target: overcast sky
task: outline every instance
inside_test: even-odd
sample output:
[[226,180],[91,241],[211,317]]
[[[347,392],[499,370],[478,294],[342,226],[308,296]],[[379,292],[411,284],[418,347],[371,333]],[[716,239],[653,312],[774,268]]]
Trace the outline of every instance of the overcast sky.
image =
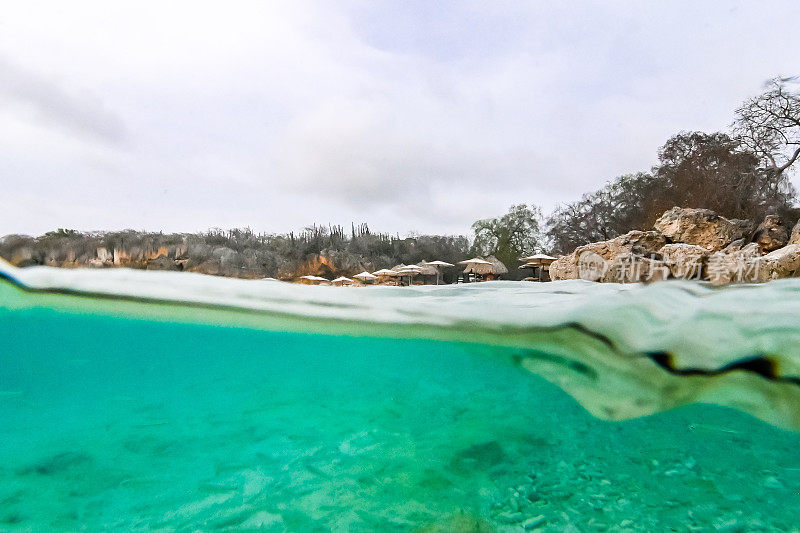
[[43,1],[0,3],[0,233],[39,234],[55,228],[188,231],[248,226],[258,231],[283,232],[315,223],[368,222],[374,229],[392,232],[467,233],[473,220],[501,214],[513,203],[535,203],[547,211],[624,173],[647,169],[654,163],[658,146],[677,131],[726,129],[739,102],[760,92],[766,78],[800,74],[799,1],[542,2],[359,1],[355,2]]

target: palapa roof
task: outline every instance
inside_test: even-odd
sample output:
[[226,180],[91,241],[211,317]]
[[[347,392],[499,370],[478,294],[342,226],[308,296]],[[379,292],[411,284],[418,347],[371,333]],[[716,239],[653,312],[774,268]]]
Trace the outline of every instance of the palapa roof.
[[520,258],[519,260],[523,262],[529,263],[544,262],[551,262],[556,260],[556,258],[552,256],[542,253],[538,253],[533,255]]
[[507,267],[494,256],[488,256],[480,263],[468,263],[463,272],[467,273],[471,272],[476,274],[485,275],[491,274],[496,275],[508,273]]
[[395,275],[402,272],[404,275],[419,274],[429,276],[437,276],[437,269],[435,265],[431,265],[423,261],[418,264],[406,265],[402,263],[391,268],[391,270],[395,272]]
[[374,275],[366,271],[364,271],[354,276],[355,278],[372,279],[377,279],[377,276]]
[[310,275],[304,275],[306,276],[301,276],[300,279],[303,279],[311,281],[317,281],[321,282],[324,281],[328,281],[326,278],[318,276]]
[[479,257],[474,257],[474,258],[458,262],[460,263],[458,264],[463,264],[467,265],[474,264],[489,264],[489,261],[487,261]]
[[438,270],[435,265],[423,261],[418,264],[420,274],[425,275],[435,276],[438,274]]

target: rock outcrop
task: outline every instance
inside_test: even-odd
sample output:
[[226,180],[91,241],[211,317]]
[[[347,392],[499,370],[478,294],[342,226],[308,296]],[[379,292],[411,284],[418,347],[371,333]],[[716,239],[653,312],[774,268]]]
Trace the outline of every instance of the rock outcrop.
[[758,281],[757,274],[758,267],[757,262],[761,255],[759,247],[756,243],[750,243],[738,249],[727,249],[710,254],[707,259],[703,278],[714,284],[742,283]]
[[791,232],[790,237],[789,244],[800,244],[800,221],[798,221],[793,228]]
[[679,279],[702,279],[705,274],[706,266],[710,252],[706,248],[697,245],[681,243],[672,243],[666,245],[659,250],[663,261],[669,269],[672,276]]
[[704,280],[717,284],[761,282],[788,277],[800,277],[800,222],[790,232],[784,222],[778,215],[768,215],[753,232],[753,223],[744,220],[726,219],[707,209],[685,209],[676,207],[664,213],[655,223],[655,231],[634,231],[611,240],[592,243],[579,247],[572,253],[559,257],[550,267],[550,279],[582,279],[604,282],[625,282],[652,281],[669,278]]
[[727,219],[708,209],[702,209],[674,207],[663,214],[654,224],[654,228],[673,243],[683,243],[701,246],[711,252],[721,250],[735,240],[748,237],[752,231],[752,224],[745,220]]
[[754,264],[753,281],[762,282],[778,279],[800,276],[800,244],[789,244],[757,259]]
[[767,215],[764,220],[759,224],[754,233],[752,241],[758,244],[762,252],[766,253],[774,251],[787,245],[790,237],[789,230],[784,224],[780,216],[776,215]]
[[[549,272],[552,280],[582,278],[594,281],[611,281],[606,278],[612,270],[611,265],[624,262],[623,256],[630,254],[637,256],[646,256],[655,255],[666,243],[664,236],[655,231],[632,231],[626,234],[607,241],[592,243],[578,247],[573,253],[560,257],[550,265]],[[600,272],[594,270],[591,264],[597,256],[599,263],[609,263],[609,267]],[[621,261],[616,261],[618,257]]]

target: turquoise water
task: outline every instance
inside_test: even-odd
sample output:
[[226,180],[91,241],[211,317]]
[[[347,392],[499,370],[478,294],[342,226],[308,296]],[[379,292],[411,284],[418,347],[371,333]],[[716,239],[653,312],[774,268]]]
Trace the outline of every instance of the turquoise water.
[[[612,373],[590,358],[559,363],[572,346],[598,358],[582,332],[542,330],[505,344],[484,339],[516,339],[518,330],[462,329],[446,334],[452,325],[403,324],[392,320],[362,328],[306,318],[277,324],[271,314],[209,306],[191,309],[169,301],[157,304],[47,289],[25,292],[0,279],[0,531],[249,531],[609,531],[795,531],[800,500],[800,434],[751,417],[753,401],[762,401],[758,416],[791,426],[795,384],[743,369],[716,376],[675,376],[648,360],[652,372],[629,377],[631,366]],[[674,386],[664,379],[680,380],[682,390],[702,389],[722,378],[722,388],[750,398],[739,410],[708,403],[653,407],[651,389],[641,383]],[[612,382],[645,411],[662,411],[611,422],[589,414],[599,405],[625,411],[619,390],[602,390]],[[423,298],[428,308],[464,297],[455,287],[448,292],[382,292],[379,297],[388,300]],[[374,289],[304,288],[298,299],[312,289],[347,302],[373,298]],[[523,283],[486,287],[496,302],[517,302],[511,291],[528,290]],[[291,299],[283,285],[255,290]],[[597,385],[592,395],[581,378]],[[145,273],[126,274],[149,283]],[[513,303],[516,315],[525,308]],[[772,331],[775,346],[781,334]]]

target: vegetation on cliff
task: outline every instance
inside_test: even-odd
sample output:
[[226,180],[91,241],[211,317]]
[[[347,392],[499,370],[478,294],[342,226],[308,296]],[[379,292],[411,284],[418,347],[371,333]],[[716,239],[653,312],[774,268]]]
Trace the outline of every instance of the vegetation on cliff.
[[381,233],[374,233],[364,224],[352,227],[350,233],[340,226],[311,226],[298,233],[280,234],[257,234],[249,229],[211,230],[205,233],[166,234],[134,231],[81,233],[73,230],[59,230],[37,237],[10,235],[0,239],[0,256],[20,266],[43,265],[67,267],[94,266],[98,267],[115,266],[164,270],[180,270],[235,277],[254,278],[270,277],[291,278],[307,274],[327,275],[390,267],[399,263],[411,264],[434,257],[449,262],[461,261],[470,251],[470,240],[463,236],[437,236],[417,235],[404,238]]

